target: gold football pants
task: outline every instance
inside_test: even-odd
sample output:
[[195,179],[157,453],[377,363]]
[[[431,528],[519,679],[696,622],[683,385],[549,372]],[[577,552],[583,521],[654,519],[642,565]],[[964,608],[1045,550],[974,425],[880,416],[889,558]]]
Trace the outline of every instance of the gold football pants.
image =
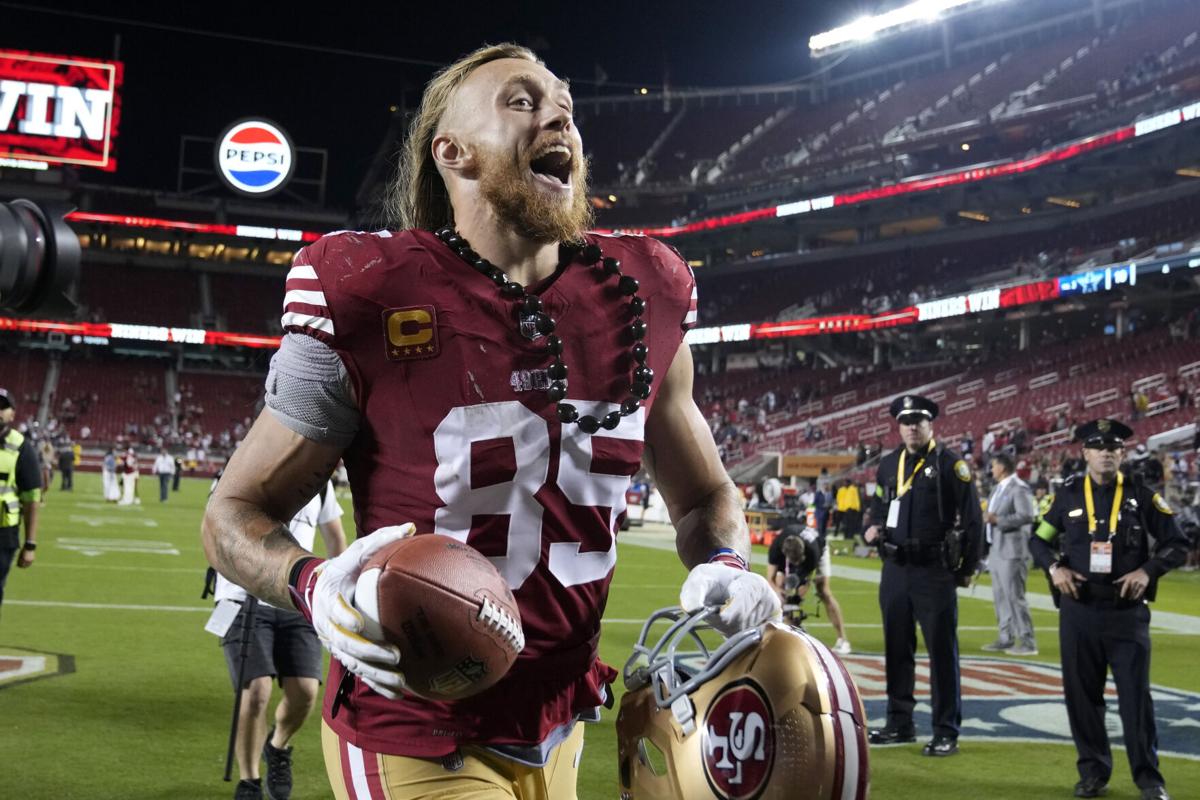
[[583,722],[576,723],[571,735],[556,748],[545,767],[530,767],[501,757],[482,748],[466,747],[462,749],[463,767],[455,771],[447,770],[439,759],[425,759],[374,753],[358,748],[341,738],[322,720],[322,744],[327,772],[336,800],[575,800],[578,768],[583,746]]

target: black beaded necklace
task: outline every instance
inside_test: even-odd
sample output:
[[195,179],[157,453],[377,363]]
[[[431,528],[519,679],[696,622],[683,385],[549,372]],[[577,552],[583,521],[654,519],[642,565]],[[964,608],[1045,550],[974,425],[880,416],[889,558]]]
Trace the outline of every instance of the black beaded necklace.
[[471,249],[469,243],[449,225],[438,230],[435,235],[464,261],[493,282],[504,296],[515,301],[518,321],[522,314],[533,318],[536,332],[546,337],[546,352],[554,358],[547,372],[550,379],[547,395],[556,405],[557,418],[564,424],[576,423],[586,434],[595,434],[599,429],[614,430],[623,417],[633,414],[650,394],[654,373],[647,365],[648,348],[643,340],[648,327],[641,317],[646,307],[645,300],[637,296],[639,282],[631,276],[622,275],[618,258],[604,257],[599,245],[590,243],[562,244],[563,263],[574,261],[586,265],[595,265],[607,275],[619,276],[617,287],[622,295],[630,298],[628,307],[634,319],[625,331],[632,340],[631,354],[635,364],[630,385],[630,396],[621,403],[619,410],[608,413],[601,419],[588,415],[580,415],[573,404],[561,402],[566,395],[568,369],[562,358],[563,341],[555,332],[556,322],[543,308],[541,298],[528,294],[520,283],[509,280],[507,274]]

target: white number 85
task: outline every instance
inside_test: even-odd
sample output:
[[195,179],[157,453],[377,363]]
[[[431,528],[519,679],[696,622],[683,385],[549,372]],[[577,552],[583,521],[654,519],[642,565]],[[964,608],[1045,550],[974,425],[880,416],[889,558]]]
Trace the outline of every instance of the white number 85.
[[[438,464],[435,474],[435,491],[446,505],[435,513],[435,532],[467,541],[473,515],[509,515],[507,555],[490,558],[512,589],[517,590],[536,568],[541,551],[543,507],[534,496],[546,484],[550,457],[550,439],[547,421],[515,400],[453,408],[433,433]],[[576,505],[610,507],[609,532],[612,537],[618,515],[626,509],[625,492],[631,482],[628,476],[591,473],[593,435],[584,434],[576,425],[563,425],[556,483],[568,501]],[[553,542],[549,549],[549,570],[562,585],[571,586],[602,579],[610,573],[616,562],[616,539],[611,537],[607,552],[580,553],[580,542]],[[508,437],[512,439],[516,469],[513,480],[479,488],[471,488],[471,442]],[[594,435],[632,441],[643,441],[645,413],[641,407],[612,431],[601,431]],[[620,406],[608,402],[567,400],[583,414],[601,417]]]

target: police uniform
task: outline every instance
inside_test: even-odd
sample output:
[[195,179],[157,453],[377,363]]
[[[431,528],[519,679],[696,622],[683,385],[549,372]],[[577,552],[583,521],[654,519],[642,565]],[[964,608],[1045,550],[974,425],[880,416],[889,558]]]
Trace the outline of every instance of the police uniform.
[[[919,622],[930,658],[933,727],[934,739],[922,750],[925,755],[951,755],[957,752],[957,739],[962,717],[957,635],[957,585],[967,585],[979,559],[982,536],[981,512],[970,468],[957,454],[932,440],[915,455],[902,447],[884,456],[878,469],[876,494],[871,501],[871,523],[880,529],[877,545],[884,562],[879,593],[885,640],[888,705],[886,728],[870,732],[872,744],[887,744],[914,741],[915,622]],[[936,419],[939,406],[926,398],[910,395],[893,401],[890,411],[897,420],[911,416]]]
[[[1185,561],[1188,545],[1166,501],[1140,481],[1119,470],[1115,480],[1101,486],[1087,474],[1068,477],[1030,542],[1034,562],[1047,571],[1067,567],[1086,578],[1078,587],[1078,599],[1054,592],[1060,607],[1060,634],[1065,702],[1078,755],[1077,766],[1081,779],[1074,794],[1079,797],[1100,797],[1112,773],[1112,758],[1104,721],[1104,684],[1110,666],[1116,684],[1125,745],[1135,783],[1142,789],[1142,798],[1167,798],[1157,760],[1157,738],[1149,680],[1150,659],[1149,602],[1155,598],[1158,578]],[[1087,448],[1120,447],[1133,432],[1119,421],[1100,419],[1079,428],[1076,437]],[[1150,578],[1142,598],[1121,597],[1122,588],[1115,580],[1142,568]]]

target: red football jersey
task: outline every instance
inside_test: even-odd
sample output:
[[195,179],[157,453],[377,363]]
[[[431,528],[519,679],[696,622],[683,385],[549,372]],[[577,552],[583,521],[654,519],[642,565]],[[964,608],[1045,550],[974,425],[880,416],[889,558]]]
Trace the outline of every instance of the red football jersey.
[[[492,689],[461,702],[446,703],[407,698],[390,702],[359,682],[335,719],[330,716],[330,703],[344,671],[332,661],[324,717],[334,730],[357,746],[382,753],[434,757],[452,752],[459,743],[532,744],[601,700],[601,689],[616,673],[595,658],[601,619],[616,558],[615,537],[631,477],[640,468],[645,420],[686,329],[695,322],[695,284],[691,271],[671,248],[644,237],[588,236],[640,283],[654,391],[637,413],[623,419],[617,429],[588,436],[575,425],[562,426],[546,393],[551,355],[530,325],[522,327],[516,303],[427,231],[330,234],[299,252],[287,279],[283,326],[325,341],[340,355],[351,377],[361,413],[360,432],[344,454],[360,534],[412,521],[419,531],[446,534],[469,543],[491,559],[512,587],[521,611],[527,646],[508,675]],[[635,319],[614,278],[598,268],[571,263],[532,289],[557,324],[569,373],[566,401],[600,419],[629,396],[633,341],[627,329]]]

